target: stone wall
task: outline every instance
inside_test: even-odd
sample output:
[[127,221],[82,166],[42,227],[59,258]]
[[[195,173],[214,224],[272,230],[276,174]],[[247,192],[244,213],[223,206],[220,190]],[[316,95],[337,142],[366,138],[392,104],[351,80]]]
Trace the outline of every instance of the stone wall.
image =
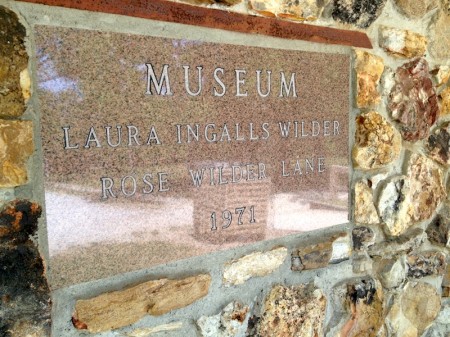
[[[329,27],[366,32],[374,49],[355,49],[353,60],[355,133],[352,137],[352,221],[345,225],[193,259],[188,262],[131,274],[121,280],[113,278],[53,292],[52,336],[268,336],[409,336],[450,336],[450,202],[448,198],[448,166],[450,162],[450,4],[448,0],[301,0],[297,1],[277,0],[188,0],[194,6],[207,6],[227,11],[303,22],[320,27]],[[45,223],[41,220],[38,237],[36,231],[42,199],[36,160],[39,150],[38,119],[34,112],[35,101],[33,86],[32,40],[28,31],[27,19],[39,5],[26,5],[13,1],[5,1],[0,8],[0,206],[0,336],[49,336],[51,302],[46,277]],[[59,13],[69,12],[85,21],[82,13],[58,9]]]

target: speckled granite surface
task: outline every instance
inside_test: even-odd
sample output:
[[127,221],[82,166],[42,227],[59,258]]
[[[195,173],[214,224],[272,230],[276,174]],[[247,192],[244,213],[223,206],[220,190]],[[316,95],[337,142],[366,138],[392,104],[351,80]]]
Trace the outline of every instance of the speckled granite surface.
[[240,46],[45,26],[36,26],[39,103],[41,107],[46,209],[53,281],[55,287],[91,280],[261,240],[346,222],[348,201],[349,56]]

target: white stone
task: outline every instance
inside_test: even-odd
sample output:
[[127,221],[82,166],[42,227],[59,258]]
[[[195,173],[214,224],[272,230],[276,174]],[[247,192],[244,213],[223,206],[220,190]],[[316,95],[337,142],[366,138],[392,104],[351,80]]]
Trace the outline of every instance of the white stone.
[[329,263],[336,263],[349,259],[351,255],[352,251],[352,247],[350,237],[349,235],[346,235],[335,240],[332,245],[332,255]]
[[397,235],[404,231],[407,225],[404,221],[407,221],[407,208],[404,201],[409,189],[409,179],[405,176],[400,176],[392,179],[385,187],[381,193],[378,204],[378,208],[380,216],[392,235]]
[[242,284],[252,277],[259,276],[264,276],[270,274],[282,265],[287,255],[287,250],[285,247],[281,247],[268,252],[256,252],[245,256],[237,260],[227,264],[224,266],[223,280],[226,286]]
[[207,317],[208,316],[203,316],[198,319],[197,322],[203,337],[245,337],[247,329],[250,312],[249,307],[243,307],[239,302],[232,302],[225,307],[222,312],[216,315]]

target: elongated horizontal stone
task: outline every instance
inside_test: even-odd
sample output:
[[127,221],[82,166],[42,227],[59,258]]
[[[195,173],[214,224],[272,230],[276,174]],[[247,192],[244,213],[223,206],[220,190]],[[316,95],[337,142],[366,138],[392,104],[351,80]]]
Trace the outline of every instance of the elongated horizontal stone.
[[183,323],[181,322],[173,322],[175,323],[164,324],[149,328],[142,328],[136,329],[126,335],[128,337],[148,337],[153,334],[170,331],[177,330],[181,329],[183,327]]
[[250,254],[230,263],[226,264],[224,268],[223,278],[224,284],[228,286],[242,284],[252,277],[263,276],[267,275],[279,268],[284,261],[287,255],[287,250],[284,246],[264,253],[262,252],[257,252]]
[[348,259],[351,253],[350,236],[346,233],[341,233],[325,238],[320,242],[314,243],[306,247],[301,247],[294,251],[291,261],[292,263],[291,270],[296,271],[323,268],[327,266],[331,263],[337,263],[342,261]]
[[161,315],[173,310],[185,307],[199,299],[207,295],[211,281],[210,275],[204,274],[177,280],[164,279],[149,281],[127,289],[103,294],[93,298],[85,300],[77,300],[75,307],[75,313],[73,319],[75,326],[79,328],[84,328],[93,333],[101,332],[126,326],[137,321],[147,314],[154,315]]

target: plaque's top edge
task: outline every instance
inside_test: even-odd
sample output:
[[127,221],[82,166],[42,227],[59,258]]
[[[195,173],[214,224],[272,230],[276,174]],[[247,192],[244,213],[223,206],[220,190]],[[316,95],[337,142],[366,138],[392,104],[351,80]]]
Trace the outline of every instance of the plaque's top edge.
[[346,30],[298,23],[270,18],[253,16],[178,3],[159,0],[148,2],[140,2],[130,7],[127,1],[110,0],[99,2],[81,1],[75,2],[68,0],[22,0],[26,2],[103,13],[161,21],[167,26],[167,22],[182,24],[197,27],[204,27],[242,33],[260,35],[296,41],[306,41],[319,44],[366,48],[372,49],[372,45],[367,35],[363,32]]

